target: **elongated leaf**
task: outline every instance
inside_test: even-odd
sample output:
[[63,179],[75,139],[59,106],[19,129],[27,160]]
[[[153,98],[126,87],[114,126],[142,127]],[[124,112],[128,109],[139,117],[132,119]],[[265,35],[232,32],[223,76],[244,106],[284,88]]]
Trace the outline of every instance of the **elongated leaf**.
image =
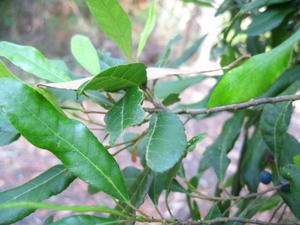
[[159,58],[156,64],[156,67],[162,67],[166,65],[169,58],[171,54],[172,47],[179,41],[182,40],[183,36],[181,35],[176,35],[174,38],[169,41],[161,56]]
[[265,6],[269,6],[270,5],[282,3],[290,1],[291,0],[254,0],[254,1],[244,4],[241,10],[245,12],[246,11],[252,10],[258,8]]
[[153,30],[156,22],[156,4],[155,0],[153,0],[149,8],[148,12],[148,16],[146,24],[143,31],[142,31],[138,47],[137,57],[139,58],[145,46],[145,45]]
[[178,67],[187,61],[198,51],[206,36],[206,35],[202,37],[201,37],[196,40],[192,46],[185,50],[181,56],[169,65],[171,68],[175,68]]
[[112,109],[105,115],[105,122],[107,126],[106,128],[110,136],[110,144],[113,145],[121,133],[124,129],[131,126],[136,125],[142,122],[144,118],[144,112],[141,106],[141,102],[143,101],[143,92],[139,90],[136,86],[127,91],[126,95],[114,105]]
[[204,80],[208,76],[193,76],[195,77],[191,77],[180,80],[172,81],[163,81],[156,84],[154,88],[154,92],[155,96],[161,99],[167,98],[169,95],[174,94],[179,94],[189,87],[198,83]]
[[297,166],[298,169],[300,169],[300,154],[294,157],[294,162]]
[[61,70],[53,64],[39,51],[33,47],[27,46],[23,46],[7,42],[2,41],[0,44],[0,55],[6,58],[15,65],[19,67],[23,70],[27,72],[35,75],[38,77],[54,82],[62,82],[71,80],[69,76],[66,72]]
[[8,78],[16,80],[19,80],[7,67],[4,62],[3,63],[0,59],[0,78]]
[[173,167],[178,161],[184,153],[187,145],[184,126],[180,119],[174,114],[167,111],[163,111],[152,117],[150,122],[150,126],[147,137],[146,153],[146,157],[147,165],[153,170],[157,172],[163,172]]
[[252,137],[247,144],[246,151],[245,155],[243,159],[241,169],[242,179],[243,181],[247,186],[251,192],[256,192],[258,186],[260,182],[260,173],[262,169],[262,161],[264,158],[265,151],[267,147],[264,141],[260,130],[257,129]]
[[120,222],[114,219],[108,218],[103,218],[90,215],[75,215],[73,216],[67,217],[60,220],[49,225],[97,225],[99,224],[104,225],[118,225]]
[[1,112],[1,109],[0,111],[0,146],[6,145],[11,143],[19,138],[20,134],[11,124],[4,113]]
[[294,8],[280,8],[278,9],[269,9],[264,12],[257,15],[252,18],[252,22],[249,26],[245,32],[250,36],[256,36],[264,33],[278,26],[284,19],[293,9]]
[[79,64],[83,66],[86,70],[90,72],[91,74],[96,75],[101,72],[100,71],[100,64],[98,55],[97,51],[88,37],[81,35],[76,35],[72,37],[71,42],[71,51],[73,55]]
[[207,1],[197,0],[182,0],[183,2],[187,2],[188,4],[188,2],[196,4],[201,6],[212,7],[213,7],[212,3]]
[[261,121],[260,125],[263,137],[266,143],[274,153],[274,157],[278,160],[280,153],[282,150],[284,145],[284,141],[286,137],[286,131],[290,122],[292,111],[292,107],[291,102],[283,102],[281,103],[271,104],[265,105],[260,121]]
[[289,69],[281,76],[279,78],[272,86],[263,96],[264,97],[270,97],[278,95],[286,89],[296,81],[300,79],[300,66],[296,66]]
[[116,91],[122,89],[139,86],[147,81],[146,68],[144,64],[140,63],[132,63],[134,64],[121,65],[107,69],[80,86],[79,93],[81,93],[86,90],[99,90],[99,89],[107,91]]
[[[51,168],[37,177],[27,183],[23,185],[0,193],[0,204],[16,202],[27,200],[40,202],[44,200],[50,197],[50,196],[58,194],[67,188],[69,185],[75,178],[74,176],[70,174],[64,166],[60,165]],[[0,224],[10,224],[15,222],[23,218],[32,213],[35,209],[25,208],[16,208],[10,209],[0,210]]]
[[128,59],[131,60],[132,58],[132,38],[131,23],[127,14],[122,8],[117,0],[86,0],[89,8],[95,19],[100,27],[111,39],[115,41],[120,48]]
[[206,138],[208,134],[206,133],[201,133],[195,136],[191,139],[188,141],[187,150],[190,151],[194,151],[196,147],[196,145],[200,142],[205,138]]
[[225,74],[213,92],[207,107],[211,107],[242,102],[259,96],[269,89],[275,81],[286,69],[290,62],[294,46],[300,38],[300,29],[287,40],[275,48],[268,52],[254,56],[241,65],[236,67]]
[[[165,190],[166,190],[168,195],[171,190],[171,188],[174,192],[176,190],[172,189],[172,185],[174,184],[176,175],[181,165],[182,157],[181,160],[178,161],[173,168],[169,169],[169,170],[162,173],[154,173],[153,182],[152,180],[151,186],[149,190],[149,195],[153,203],[156,205],[159,203],[159,198],[164,189]],[[176,186],[180,188],[180,185]]]
[[281,197],[283,198],[285,202],[290,208],[294,215],[299,219],[300,219],[300,207],[299,203],[300,199],[300,170],[295,167],[297,166],[293,165],[289,165],[285,167],[281,170],[281,172],[282,176],[287,179],[290,183],[290,192],[280,192]]
[[[137,83],[135,84],[131,83],[131,78],[135,82],[144,83],[140,80],[146,79],[144,73],[139,74],[136,78],[129,76],[129,74],[124,74],[126,69],[136,69],[140,68],[140,66],[145,64],[140,64],[131,64],[115,66],[106,65],[110,68],[97,75],[98,76],[74,80],[68,82],[52,83],[43,83],[38,85],[41,86],[61,89],[72,90],[78,90],[83,84],[95,79],[93,82],[98,78],[97,82],[107,82],[106,84],[101,83],[101,88],[106,87],[111,88],[111,84],[116,84],[116,82],[124,88],[132,87],[133,86],[137,86]],[[196,75],[202,72],[196,71],[191,71],[169,68],[162,68],[148,67],[146,70],[148,80],[152,80],[162,78],[168,76],[179,75],[177,74],[184,75]],[[120,75],[114,76],[109,78],[112,74],[115,69],[116,71],[118,67]],[[121,77],[122,74],[126,77],[125,80]],[[134,73],[134,71],[128,71],[128,73]],[[103,78],[99,76],[106,74]]]
[[[222,132],[215,142],[207,148],[202,159],[201,159],[198,172],[204,172],[208,167],[212,166],[214,169],[220,181],[223,182],[225,174],[229,164],[230,164],[230,159],[226,156],[233,147],[238,137],[239,137],[244,118],[243,112],[238,112],[224,124]],[[202,174],[197,174],[200,175]]]
[[60,113],[43,97],[33,89],[25,85],[15,81],[7,79],[1,79],[0,86],[1,91],[0,96],[0,107],[8,117],[10,121],[21,134],[30,142],[37,147],[49,150],[59,158],[72,173],[93,186],[117,198],[124,201],[128,200],[126,188],[118,165],[114,159],[92,133],[79,121],[69,119]]
[[126,64],[126,62],[121,59],[112,57],[111,53],[102,51],[104,50],[99,50],[98,52],[100,61],[100,66],[102,70],[105,70],[111,67],[117,66],[119,65]]

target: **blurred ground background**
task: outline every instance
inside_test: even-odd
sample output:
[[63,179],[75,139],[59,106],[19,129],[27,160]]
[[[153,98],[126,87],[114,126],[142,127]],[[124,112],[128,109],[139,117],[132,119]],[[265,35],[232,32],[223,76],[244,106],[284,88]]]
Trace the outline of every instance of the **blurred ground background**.
[[[84,72],[80,70],[71,55],[69,46],[70,38],[77,33],[84,34],[90,37],[97,48],[104,49],[116,57],[123,57],[114,43],[108,40],[105,35],[101,32],[90,15],[84,0],[0,0],[0,39],[24,45],[31,45],[41,50],[47,57],[63,59],[73,71],[83,74]],[[218,63],[210,60],[210,49],[217,40],[217,35],[222,27],[222,17],[214,18],[215,9],[205,8],[182,2],[178,0],[159,0],[158,23],[141,58],[147,65],[153,65],[170,39],[174,38],[178,34],[183,35],[183,40],[176,45],[172,55],[173,59],[196,39],[205,34],[209,34],[196,55],[184,66],[201,70],[218,68]],[[21,185],[39,174],[43,171],[59,162],[52,154],[47,151],[37,149],[22,138],[6,147],[0,147],[0,191]],[[208,136],[186,160],[185,166],[189,172],[188,176],[191,177],[196,171],[200,157],[206,146],[212,143],[221,130],[223,122],[231,115],[223,113],[213,118],[189,122],[187,128],[188,138],[200,133],[208,133]],[[89,195],[87,191],[87,186],[81,181],[77,179],[64,193],[51,198],[48,202],[65,205],[104,205],[113,206],[113,202],[103,194]],[[150,2],[146,0],[123,0],[120,1],[132,19],[135,46],[138,42],[138,36],[143,28],[147,14],[146,10]],[[201,100],[214,83],[209,79],[182,93],[183,103],[192,103]],[[70,214],[69,212],[50,212],[46,210],[40,210],[15,225],[35,225],[42,224],[47,217],[55,214],[57,219]],[[175,215],[182,219],[186,219],[189,215],[184,196],[176,193],[170,197],[170,205]],[[201,181],[201,191],[212,195],[212,187],[216,180],[213,172],[209,170]],[[300,140],[300,107],[295,104],[296,111],[293,117],[290,130]],[[237,159],[241,141],[238,141],[234,150],[230,155],[232,163],[229,169],[231,174],[235,171]],[[121,153],[117,158],[123,168],[128,165],[134,165],[127,153]],[[157,216],[149,200],[142,206],[142,210],[151,214]],[[201,202],[200,206],[202,215],[206,214],[210,204]],[[34,80],[34,78],[14,69],[18,75],[28,79]],[[169,216],[163,204],[159,206],[166,216]],[[102,132],[94,132],[101,140]],[[99,116],[96,120],[102,121],[104,119]]]

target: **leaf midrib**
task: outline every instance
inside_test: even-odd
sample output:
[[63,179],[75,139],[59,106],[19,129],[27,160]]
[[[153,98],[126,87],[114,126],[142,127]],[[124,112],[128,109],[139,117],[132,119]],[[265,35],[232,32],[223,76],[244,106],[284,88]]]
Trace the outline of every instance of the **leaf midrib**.
[[46,123],[37,116],[36,116],[34,112],[33,112],[25,106],[27,105],[22,102],[23,101],[17,101],[19,100],[15,98],[15,100],[23,105],[26,110],[34,117],[48,128],[50,132],[54,134],[58,139],[60,139],[72,148],[73,150],[74,151],[78,153],[90,164],[98,171],[99,171],[102,176],[110,183],[123,199],[125,201],[127,201],[127,197],[126,199],[125,197],[116,186],[112,180],[107,176],[105,174],[102,170],[101,168],[100,168],[95,164],[87,157],[75,146],[67,140],[58,134],[50,127],[49,127],[47,123]]
[[34,191],[32,190],[37,189],[41,186],[53,179],[54,179],[63,173],[67,171],[66,167],[65,169],[64,169],[58,173],[50,177],[46,180],[44,182],[40,183],[37,185],[18,195],[13,197],[13,198],[8,200],[2,203],[12,202],[11,201],[15,200],[23,195],[27,194],[29,192]]

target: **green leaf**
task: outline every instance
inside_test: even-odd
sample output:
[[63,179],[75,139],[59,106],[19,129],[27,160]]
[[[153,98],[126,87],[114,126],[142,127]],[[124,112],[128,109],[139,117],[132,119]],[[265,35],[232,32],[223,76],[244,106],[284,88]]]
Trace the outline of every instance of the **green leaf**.
[[10,121],[19,132],[30,142],[34,145],[40,148],[49,150],[61,160],[69,171],[93,186],[123,201],[127,201],[128,199],[126,188],[118,165],[114,159],[86,126],[78,121],[69,119],[57,111],[46,99],[33,89],[25,85],[15,81],[7,79],[1,79],[0,86],[1,91],[0,96],[0,107],[8,117]]
[[271,86],[286,69],[290,62],[294,46],[300,38],[300,29],[287,40],[275,48],[268,52],[254,56],[239,66],[234,68],[225,74],[213,92],[208,103],[208,107],[211,107],[236,103],[243,102],[259,96],[269,89]]
[[183,36],[181,35],[176,35],[174,38],[169,41],[161,56],[159,58],[155,66],[158,67],[162,67],[166,65],[169,58],[171,54],[171,50],[174,45],[175,44],[179,41],[182,40]]
[[174,94],[179,94],[189,87],[198,83],[204,80],[208,76],[196,76],[192,77],[189,77],[187,78],[174,81],[163,81],[156,84],[154,88],[154,93],[157,98],[163,99],[168,97],[169,95]]
[[169,106],[175,103],[180,101],[181,99],[179,98],[179,94],[170,94],[169,96],[165,98],[162,102],[163,105],[168,106]]
[[86,90],[95,90],[116,91],[122,89],[139,86],[147,81],[147,77],[146,68],[144,64],[140,63],[132,63],[134,64],[129,64],[112,67],[102,72],[88,81],[81,85],[78,91],[79,94]]
[[195,149],[197,144],[202,141],[202,140],[208,136],[208,134],[206,133],[201,133],[195,136],[191,139],[188,142],[187,146],[187,150],[191,152],[191,151],[195,151],[193,150]]
[[129,17],[120,5],[118,0],[86,0],[89,8],[93,16],[102,30],[113,40],[114,40],[123,52],[130,61],[132,58],[132,36],[131,23]]
[[[181,161],[182,161],[182,157],[181,156],[181,160],[178,161],[175,166],[167,171],[166,171],[162,173],[155,173],[153,179],[151,186],[149,190],[149,196],[154,204],[158,206],[159,200],[159,198],[163,190],[167,191],[166,195],[167,194],[172,190],[173,192],[181,190],[182,187],[176,182],[175,178],[179,169],[182,164]],[[173,189],[173,184],[177,185]]]
[[162,111],[152,117],[150,121],[150,125],[147,137],[146,152],[146,157],[147,165],[153,170],[157,172],[163,172],[173,167],[179,160],[184,153],[186,148],[187,144],[184,127],[182,121],[174,114],[170,112],[166,111]]
[[117,220],[109,218],[103,218],[90,215],[75,215],[73,216],[67,217],[60,220],[54,223],[49,224],[52,225],[96,225],[100,224],[111,225],[117,225],[121,223]]
[[40,202],[20,201],[22,202],[17,202],[0,204],[0,210],[7,209],[17,208],[42,209],[48,209],[62,211],[84,212],[97,212],[106,213],[108,214],[120,216],[124,218],[128,218],[129,217],[125,215],[118,211],[105,206],[65,206],[61,205],[49,204]]
[[245,155],[242,160],[241,173],[242,178],[243,182],[247,185],[248,189],[252,192],[257,192],[257,188],[260,182],[260,173],[262,169],[262,163],[267,147],[262,137],[261,131],[257,128],[254,134],[251,139],[247,142],[246,151]]
[[[68,172],[62,165],[58,165],[51,168],[32,180],[20,186],[0,193],[0,204],[18,202],[26,200],[39,202],[49,198],[50,196],[58,194],[67,188],[71,182],[76,178]],[[8,209],[0,210],[0,224],[10,224],[22,219],[32,213],[35,209],[25,208],[14,208],[12,209]]]
[[[154,173],[148,168],[146,168],[142,171],[135,171],[131,169],[125,172],[129,175],[129,178],[133,178],[132,182],[131,180],[130,182],[128,190],[129,190],[130,200],[131,203],[134,207],[139,208],[142,203],[144,203],[145,198],[148,193],[150,186],[152,182]],[[128,213],[133,216],[135,215],[135,210],[131,207],[128,206],[123,203],[119,203],[116,207],[118,210],[128,215]],[[131,223],[125,223],[128,224],[133,224]]]
[[137,87],[133,87],[127,91],[124,97],[118,101],[106,115],[104,119],[106,124],[106,128],[110,136],[110,144],[113,145],[124,129],[131,126],[137,125],[144,120],[144,112],[141,106],[141,102],[143,101],[143,92]]
[[90,72],[91,74],[96,75],[101,72],[99,59],[97,51],[88,37],[81,35],[76,35],[72,37],[71,42],[71,51],[73,55],[79,64],[83,66],[86,70]]
[[7,67],[4,62],[3,63],[0,59],[0,78],[8,78],[16,80],[21,80],[15,76]]
[[289,13],[293,11],[293,8],[281,8],[283,7],[274,9],[269,9],[253,17],[252,18],[252,22],[248,27],[246,31],[245,31],[247,35],[252,36],[256,36],[264,33],[271,30],[281,24],[284,19]]
[[290,122],[292,111],[292,106],[291,102],[280,102],[282,103],[271,104],[265,105],[261,117],[260,122],[260,126],[265,143],[267,144],[274,154],[274,157],[278,163],[278,161],[283,150],[285,143],[286,135],[286,131]]
[[254,1],[244,4],[242,8],[241,7],[241,11],[245,12],[251,10],[262,7],[271,5],[276,4],[282,3],[290,1],[291,0],[254,0]]
[[288,165],[283,168],[282,167],[281,173],[283,177],[289,180],[290,184],[290,192],[279,192],[281,196],[284,200],[285,202],[290,208],[294,215],[299,219],[300,219],[300,204],[299,206],[300,198],[300,170],[296,168],[296,165]]
[[54,215],[49,216],[44,222],[43,225],[48,225],[54,222]]
[[142,170],[140,170],[135,167],[129,166],[130,167],[126,167],[123,171],[122,169],[123,178],[124,176],[126,186],[128,190],[132,187],[137,178],[142,172]]
[[3,146],[11,143],[19,138],[20,134],[11,124],[7,118],[4,113],[1,112],[1,109],[0,112],[0,146]]
[[284,72],[266,93],[264,93],[263,97],[272,97],[277,95],[284,91],[286,89],[295,82],[300,79],[300,66],[296,66],[289,69]]
[[111,67],[112,67],[120,65],[125,64],[127,63],[121,59],[112,57],[110,52],[105,52],[102,50],[98,50],[98,53],[100,61],[100,66],[102,70],[105,70]]
[[299,170],[300,169],[300,154],[294,157],[294,162],[297,166]]
[[145,46],[145,45],[153,30],[156,22],[156,1],[154,0],[152,0],[152,2],[149,8],[148,12],[148,16],[146,24],[141,34],[139,43],[138,47],[137,56],[139,58]]
[[8,42],[2,41],[0,44],[0,55],[6,58],[15,65],[19,67],[23,70],[27,72],[35,75],[38,77],[54,82],[62,82],[71,80],[69,76],[66,72],[61,70],[52,63],[39,51],[33,47],[27,46],[23,46],[15,44]]
[[210,2],[199,0],[181,0],[184,2],[189,3],[193,3],[201,6],[212,7],[213,7],[213,4]]
[[192,46],[185,50],[181,56],[169,65],[169,67],[174,68],[178,67],[190,59],[199,49],[201,45],[206,37],[206,35],[199,38],[194,42]]
[[[233,117],[226,121],[223,127],[222,132],[213,144],[208,147],[205,152],[202,159],[201,159],[198,171],[199,173],[201,170],[201,173],[211,166],[213,167],[220,181],[223,182],[227,168],[230,163],[230,159],[226,156],[233,147],[236,141],[240,134],[243,123],[244,118],[244,114],[241,110],[241,112],[236,113]],[[202,174],[198,174],[198,176],[200,175]]]

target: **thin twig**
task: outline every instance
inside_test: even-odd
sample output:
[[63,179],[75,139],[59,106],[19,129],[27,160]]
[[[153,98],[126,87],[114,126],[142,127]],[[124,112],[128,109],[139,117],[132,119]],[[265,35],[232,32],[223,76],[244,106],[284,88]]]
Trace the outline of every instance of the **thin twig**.
[[[236,200],[252,198],[259,196],[261,196],[269,192],[278,190],[279,189],[284,185],[278,185],[280,186],[276,186],[272,187],[271,188],[261,192],[248,194],[248,195],[241,196],[237,196],[227,197],[227,198],[211,196],[205,195],[195,190],[195,193],[198,195],[189,195],[192,197],[206,200],[215,201],[221,201],[232,200]],[[285,185],[287,184],[283,184]]]
[[[205,114],[209,114],[223,111],[234,110],[239,110],[263,104],[274,103],[276,103],[286,101],[295,101],[300,100],[300,94],[296,95],[289,95],[273,97],[269,97],[256,99],[249,101],[241,103],[214,107],[209,109],[202,109],[194,110],[184,109],[172,111],[175,113],[178,114],[187,114],[194,115]],[[160,112],[161,110],[162,109],[152,108],[144,108],[144,110],[151,113]]]
[[279,210],[285,203],[282,201],[278,207],[276,207],[276,208],[273,212],[268,222],[271,222],[274,218],[278,212]]
[[287,205],[285,205],[282,211],[280,216],[279,217],[278,222],[279,224],[282,220],[285,213],[287,209]]
[[234,217],[225,217],[223,218],[218,218],[210,220],[205,220],[193,221],[189,223],[185,223],[188,224],[201,224],[210,225],[215,223],[226,222],[238,222],[248,224],[266,225],[300,225],[299,223],[271,223],[255,219],[250,219]]

